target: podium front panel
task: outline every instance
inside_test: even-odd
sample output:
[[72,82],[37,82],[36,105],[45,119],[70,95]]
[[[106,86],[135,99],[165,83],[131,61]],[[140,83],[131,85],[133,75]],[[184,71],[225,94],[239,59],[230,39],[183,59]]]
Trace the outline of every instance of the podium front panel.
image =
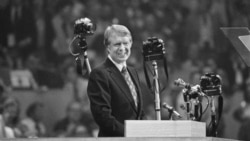
[[157,120],[126,120],[125,123],[125,137],[205,137],[206,135],[206,124],[202,122],[198,122],[186,120],[177,121]]

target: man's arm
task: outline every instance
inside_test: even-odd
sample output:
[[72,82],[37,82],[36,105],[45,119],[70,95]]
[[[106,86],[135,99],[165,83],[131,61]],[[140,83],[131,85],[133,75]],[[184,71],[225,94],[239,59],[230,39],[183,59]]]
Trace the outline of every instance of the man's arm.
[[88,89],[87,89],[90,102],[91,111],[95,120],[101,129],[101,130],[105,131],[105,133],[112,135],[119,136],[123,136],[124,134],[124,125],[118,121],[116,119],[111,113],[112,113],[111,104],[111,96],[107,74],[104,73],[104,71],[98,70],[93,70],[90,75],[88,86]]

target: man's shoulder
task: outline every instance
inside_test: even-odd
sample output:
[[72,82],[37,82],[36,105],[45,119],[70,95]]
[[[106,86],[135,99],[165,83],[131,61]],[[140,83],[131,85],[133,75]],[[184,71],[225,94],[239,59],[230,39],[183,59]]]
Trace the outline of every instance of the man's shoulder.
[[107,67],[105,66],[105,62],[102,63],[98,65],[92,69],[92,72],[100,72],[105,71]]
[[104,62],[98,65],[94,68],[92,70],[90,76],[93,75],[99,74],[103,74],[107,72],[108,67],[106,65],[106,61],[104,61]]
[[92,71],[95,72],[106,72],[106,71],[111,69],[115,67],[115,65],[107,58],[108,59],[104,60],[105,61],[95,67]]

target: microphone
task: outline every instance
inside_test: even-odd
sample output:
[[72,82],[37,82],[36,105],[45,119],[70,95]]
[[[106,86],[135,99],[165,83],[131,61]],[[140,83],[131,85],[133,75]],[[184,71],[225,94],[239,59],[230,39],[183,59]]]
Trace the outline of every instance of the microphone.
[[189,90],[191,89],[191,85],[190,84],[185,82],[185,81],[180,78],[178,78],[178,79],[174,81],[174,84],[177,86],[183,87]]
[[199,94],[198,95],[204,96],[205,95],[201,90],[200,85],[191,86],[190,84],[183,81],[182,79],[178,78],[178,79],[174,81],[174,83],[176,86],[183,87],[187,89],[189,94],[194,96],[194,97],[198,97],[196,96],[195,95]]
[[180,114],[176,111],[175,112],[174,108],[166,103],[164,103],[162,104],[163,108],[165,108],[169,111],[175,114],[178,118],[182,118]]

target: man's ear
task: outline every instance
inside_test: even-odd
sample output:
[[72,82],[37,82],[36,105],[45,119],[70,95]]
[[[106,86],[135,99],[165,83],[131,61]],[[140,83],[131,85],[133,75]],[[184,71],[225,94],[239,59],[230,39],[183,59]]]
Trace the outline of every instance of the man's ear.
[[109,46],[108,45],[106,49],[106,50],[109,55],[110,51]]

